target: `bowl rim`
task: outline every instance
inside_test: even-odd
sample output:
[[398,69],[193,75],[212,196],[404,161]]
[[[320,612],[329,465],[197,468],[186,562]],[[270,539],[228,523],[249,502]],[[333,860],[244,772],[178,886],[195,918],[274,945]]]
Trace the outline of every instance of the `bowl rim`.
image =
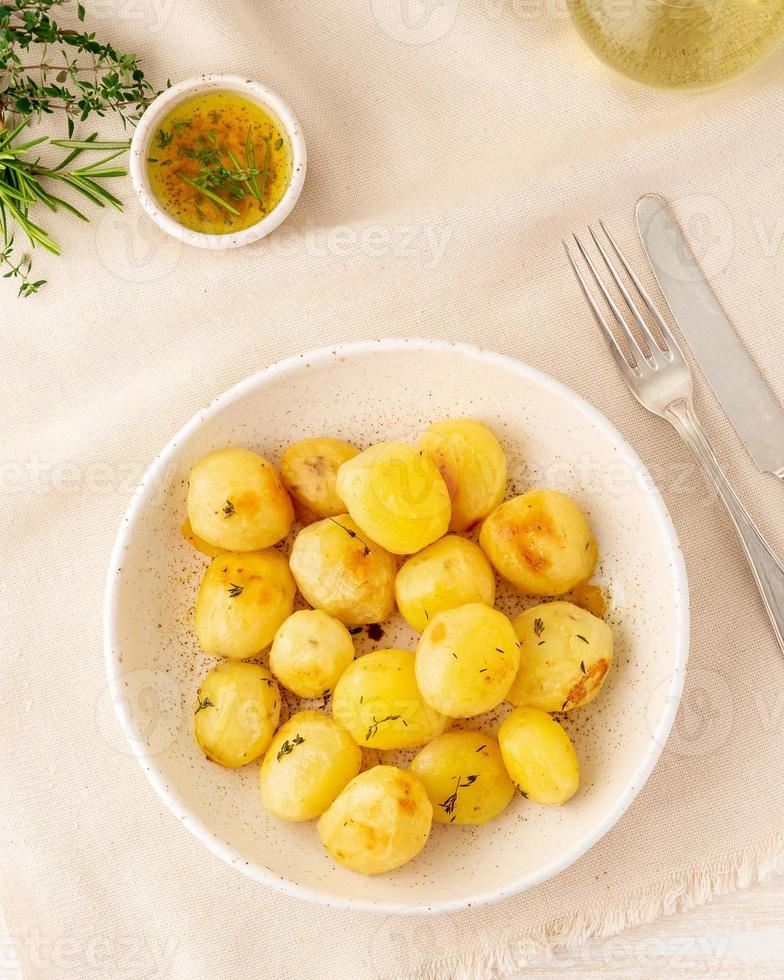
[[[143,209],[153,222],[165,232],[187,244],[207,249],[220,250],[240,247],[259,240],[273,231],[288,217],[302,192],[307,165],[307,152],[301,126],[287,102],[275,91],[262,83],[238,74],[207,73],[183,80],[166,89],[150,103],[138,122],[132,138],[129,156],[129,169],[133,188]],[[281,125],[287,135],[292,151],[291,179],[280,201],[266,216],[246,229],[226,234],[208,234],[188,228],[169,215],[158,202],[151,188],[145,165],[154,129],[162,117],[177,104],[204,91],[222,89],[237,92],[265,108]]]
[[[685,563],[677,535],[663,498],[636,452],[602,413],[569,387],[516,358],[466,343],[417,338],[354,341],[310,350],[268,365],[225,390],[183,425],[150,464],[133,494],[119,528],[107,572],[103,610],[104,661],[111,692],[123,677],[116,636],[120,574],[126,549],[147,496],[178,449],[180,442],[222,409],[269,380],[285,375],[306,361],[313,364],[374,352],[455,351],[511,370],[565,398],[611,440],[646,486],[672,571],[675,594],[676,643],[673,668],[662,712],[646,750],[627,786],[601,820],[557,859],[503,886],[473,896],[427,904],[335,897],[278,875],[257,862],[250,862],[236,849],[220,840],[202,820],[192,814],[144,753],[138,739],[130,739],[132,750],[153,788],[174,815],[220,859],[254,879],[291,896],[335,909],[365,912],[410,915],[440,914],[484,906],[514,896],[551,878],[572,865],[615,825],[645,784],[661,754],[675,718],[683,689],[690,637],[689,593]],[[124,699],[112,697],[123,733],[134,728]]]

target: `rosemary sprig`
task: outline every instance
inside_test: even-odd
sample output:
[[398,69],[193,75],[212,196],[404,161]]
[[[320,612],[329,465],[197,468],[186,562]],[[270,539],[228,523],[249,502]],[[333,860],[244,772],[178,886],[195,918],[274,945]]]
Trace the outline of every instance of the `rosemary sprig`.
[[[252,127],[248,127],[245,145],[245,167],[241,164],[236,155],[226,147],[218,144],[214,131],[210,130],[206,136],[199,136],[195,147],[182,143],[176,148],[177,155],[196,161],[198,168],[195,174],[189,175],[177,170],[177,177],[222,210],[233,216],[239,216],[240,212],[232,202],[241,202],[250,193],[257,201],[260,209],[264,210],[263,201],[269,168],[270,144],[266,140],[263,166],[259,169]],[[159,148],[170,148],[175,136],[190,125],[191,120],[180,120],[168,131],[162,129],[156,134]]]
[[195,180],[188,177],[181,172],[177,172],[177,177],[187,184],[194,188],[208,199],[231,214],[237,216],[240,214],[239,210],[212,191]]
[[[261,172],[261,178],[260,187],[258,193],[258,197],[260,205],[262,204],[266,187],[269,166],[270,154],[270,144],[268,140],[265,145],[265,152],[263,164]],[[254,160],[255,158],[255,148],[254,150]]]
[[[89,220],[79,209],[56,194],[46,185],[56,182],[69,188],[100,208],[109,205],[121,210],[121,201],[101,185],[103,180],[125,175],[124,169],[106,166],[128,148],[126,142],[119,149],[116,142],[104,143],[97,141],[94,135],[83,141],[58,141],[59,146],[71,150],[57,166],[47,167],[40,163],[40,158],[30,159],[30,151],[50,141],[47,135],[21,142],[18,138],[30,121],[28,116],[12,129],[0,132],[0,233],[2,237],[0,263],[9,267],[3,278],[16,278],[20,281],[19,294],[25,296],[34,294],[46,281],[30,279],[30,259],[25,255],[18,261],[14,259],[15,225],[25,234],[31,247],[39,246],[55,255],[60,255],[60,246],[31,216],[31,209],[40,204],[52,211],[64,209],[83,221]],[[76,168],[70,168],[70,163],[87,150],[110,153],[89,164]]]

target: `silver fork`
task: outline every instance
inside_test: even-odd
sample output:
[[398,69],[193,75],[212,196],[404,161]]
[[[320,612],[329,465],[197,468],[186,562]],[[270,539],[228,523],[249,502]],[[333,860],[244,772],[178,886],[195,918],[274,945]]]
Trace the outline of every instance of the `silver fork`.
[[[589,231],[604,264],[622,297],[628,314],[623,313],[582,243],[575,234],[574,241],[628,348],[628,355],[623,351],[586,278],[565,242],[566,253],[588,303],[620,372],[636,399],[649,411],[667,420],[681,436],[712,482],[728,513],[736,530],[782,651],[784,651],[784,566],[773,552],[728,481],[694,411],[692,400],[693,390],[691,370],[674,336],[624,255],[604,224],[599,222],[608,242],[632,286],[657,328],[663,343],[654,334],[607,247],[593,229]],[[638,340],[628,321],[629,313],[636,325],[645,347]]]

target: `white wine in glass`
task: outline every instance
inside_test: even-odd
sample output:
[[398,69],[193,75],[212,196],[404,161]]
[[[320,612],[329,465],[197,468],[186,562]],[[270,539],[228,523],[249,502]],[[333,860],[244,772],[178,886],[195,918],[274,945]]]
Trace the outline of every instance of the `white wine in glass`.
[[784,34],[784,0],[567,0],[572,20],[589,47],[607,64],[635,80],[655,86],[686,88],[706,88],[729,81],[760,62],[773,50]]

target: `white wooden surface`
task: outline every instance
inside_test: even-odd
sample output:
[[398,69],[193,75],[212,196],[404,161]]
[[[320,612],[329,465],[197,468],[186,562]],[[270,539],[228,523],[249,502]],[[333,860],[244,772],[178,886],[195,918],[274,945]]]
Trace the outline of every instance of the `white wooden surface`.
[[[731,980],[782,980],[784,976],[784,876],[767,884],[719,898],[704,906],[678,915],[660,919],[650,925],[626,931],[618,936],[590,943],[543,963],[532,965],[517,975],[516,980],[556,980],[577,975],[582,980],[664,980],[727,978]],[[0,921],[0,980],[21,980],[12,947]],[[151,980],[184,980],[172,974]],[[68,980],[64,975],[51,980]],[[356,980],[375,980],[371,976]]]

